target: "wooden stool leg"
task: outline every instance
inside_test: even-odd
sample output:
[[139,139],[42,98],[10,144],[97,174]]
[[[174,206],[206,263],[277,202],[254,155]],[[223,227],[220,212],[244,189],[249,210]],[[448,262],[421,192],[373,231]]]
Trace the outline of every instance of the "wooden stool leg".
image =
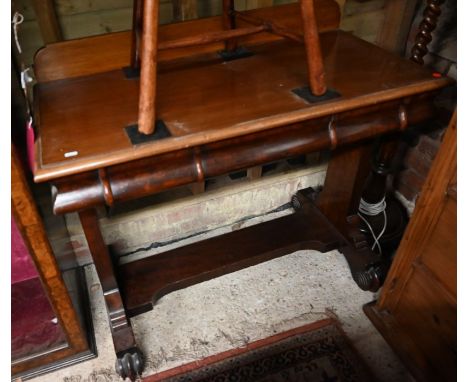
[[142,27],[143,4],[143,0],[134,0],[133,18],[132,35],[131,55],[130,60],[130,68],[135,71],[138,71],[140,67],[140,51],[141,47]]
[[[223,26],[225,30],[235,29],[236,27],[235,15],[233,13],[235,9],[234,0],[223,0]],[[225,51],[230,52],[237,50],[237,41],[234,39],[230,39],[225,41]]]
[[325,75],[321,50],[318,29],[315,15],[314,0],[300,0],[301,12],[303,21],[304,35],[304,42],[306,50],[309,76],[309,85],[311,93],[316,96],[321,96],[325,94],[327,90],[325,79]]
[[140,81],[139,104],[138,131],[143,134],[149,135],[153,133],[155,129],[157,119],[156,108],[157,80],[158,39],[159,5],[159,0],[145,0],[143,8],[143,32],[141,46],[141,68]]
[[141,352],[137,348],[135,339],[131,325],[125,311],[117,282],[114,273],[114,269],[108,249],[104,242],[100,229],[95,208],[79,212],[80,219],[91,254],[101,283],[106,304],[114,347],[117,355],[116,370],[123,379],[127,377],[134,380],[143,372],[143,365]]

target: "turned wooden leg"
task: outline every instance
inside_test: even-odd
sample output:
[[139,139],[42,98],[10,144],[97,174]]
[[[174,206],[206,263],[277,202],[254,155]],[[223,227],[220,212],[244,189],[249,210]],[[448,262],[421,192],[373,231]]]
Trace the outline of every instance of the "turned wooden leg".
[[139,102],[138,127],[139,133],[149,135],[153,133],[155,129],[157,119],[156,106],[157,84],[157,68],[158,46],[159,0],[145,0],[143,4],[143,29],[141,45],[141,64],[140,79]]
[[134,0],[133,18],[132,35],[131,55],[130,60],[130,68],[135,71],[138,71],[140,67],[140,50],[141,46],[142,26],[143,4],[143,0]]
[[112,337],[117,357],[116,366],[117,373],[124,379],[127,377],[133,380],[142,373],[143,369],[142,353],[138,350],[130,322],[126,314],[119,289],[114,272],[114,267],[107,247],[104,242],[100,229],[95,208],[79,212],[80,219],[88,244],[102,287],[108,314]]
[[311,93],[316,96],[321,96],[325,94],[327,90],[325,79],[325,73],[324,69],[321,49],[320,45],[318,29],[315,15],[314,0],[300,0],[301,12],[303,22],[304,34],[304,41],[307,57],[309,80],[309,85]]

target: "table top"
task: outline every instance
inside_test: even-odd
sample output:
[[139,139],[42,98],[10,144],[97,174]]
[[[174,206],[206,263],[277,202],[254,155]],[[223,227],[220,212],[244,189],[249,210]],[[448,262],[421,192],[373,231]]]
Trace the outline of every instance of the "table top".
[[137,122],[139,79],[126,79],[122,70],[39,84],[36,89],[36,105],[39,137],[36,143],[36,161],[35,180],[41,182],[146,157],[274,128],[431,91],[445,86],[453,81],[447,78],[433,78],[431,71],[412,62],[398,57],[342,31],[321,33],[321,38],[327,85],[339,93],[340,97],[332,100],[311,104],[293,93],[293,89],[307,86],[307,70],[304,46],[287,41],[277,41],[249,47],[254,54],[250,57],[223,63],[216,54],[205,54],[161,63],[158,75],[158,118],[163,120],[172,136],[161,140],[132,146],[124,128]]

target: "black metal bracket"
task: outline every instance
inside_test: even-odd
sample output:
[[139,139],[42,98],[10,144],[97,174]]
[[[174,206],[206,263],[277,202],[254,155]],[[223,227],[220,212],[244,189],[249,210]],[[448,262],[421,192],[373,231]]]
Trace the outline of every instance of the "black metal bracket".
[[162,120],[158,120],[156,126],[155,131],[149,135],[143,134],[138,131],[138,124],[127,126],[125,129],[126,133],[130,140],[133,145],[136,145],[150,142],[170,137],[171,135],[166,125]]
[[292,90],[293,93],[310,103],[317,103],[322,102],[341,97],[341,94],[336,91],[332,89],[327,89],[326,93],[324,95],[320,96],[313,95],[310,90],[310,86],[304,86],[306,87],[297,88]]
[[122,68],[123,71],[126,78],[128,79],[132,79],[139,78],[140,76],[140,67],[136,68],[129,66]]
[[236,49],[232,51],[224,50],[222,51],[218,51],[218,55],[224,60],[222,61],[232,61],[234,60],[248,57],[253,56],[253,52],[250,51],[243,47],[237,47]]

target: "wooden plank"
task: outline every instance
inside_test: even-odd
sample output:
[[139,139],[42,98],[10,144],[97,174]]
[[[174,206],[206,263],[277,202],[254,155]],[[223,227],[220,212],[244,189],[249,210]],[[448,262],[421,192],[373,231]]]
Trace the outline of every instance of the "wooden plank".
[[173,21],[181,21],[185,20],[194,19],[198,17],[197,4],[197,0],[173,0]]
[[257,166],[247,169],[247,178],[250,180],[254,180],[258,179],[262,177],[262,166]]
[[251,9],[264,7],[271,6],[275,3],[274,2],[273,0],[248,0],[247,3],[247,9]]
[[343,17],[347,17],[359,14],[365,14],[379,10],[383,10],[385,5],[385,0],[369,0],[364,2],[357,0],[342,0],[338,2],[342,3]]
[[[55,0],[57,13],[59,15],[74,15],[82,13],[88,13],[105,10],[113,10],[123,8],[133,9],[133,0],[111,0],[113,1],[105,0]],[[169,2],[172,0],[161,0],[161,3],[165,2]]]
[[446,198],[442,212],[434,230],[431,235],[421,256],[420,260],[452,295],[456,297],[457,291],[457,257],[457,242],[453,238],[457,235],[453,228],[456,227],[457,213],[457,203],[452,197]]
[[425,183],[420,197],[417,202],[413,216],[403,238],[381,293],[377,307],[391,310],[396,307],[405,289],[405,285],[411,277],[411,268],[414,261],[422,256],[443,210],[447,190],[453,177],[453,173],[456,166],[457,135],[456,128],[457,117],[455,113],[445,135],[444,140]]
[[57,17],[53,1],[51,0],[33,0],[33,5],[41,31],[41,34],[45,43],[47,44],[60,41],[63,39],[61,29]]
[[387,0],[385,4],[385,15],[382,26],[379,32],[377,40],[378,45],[390,51],[400,54],[404,53],[407,40],[418,1],[419,0]]
[[344,17],[342,20],[340,28],[341,29],[348,32],[351,32],[358,37],[374,44],[376,40],[385,15],[384,14],[383,9],[378,9],[367,13],[359,13]]

